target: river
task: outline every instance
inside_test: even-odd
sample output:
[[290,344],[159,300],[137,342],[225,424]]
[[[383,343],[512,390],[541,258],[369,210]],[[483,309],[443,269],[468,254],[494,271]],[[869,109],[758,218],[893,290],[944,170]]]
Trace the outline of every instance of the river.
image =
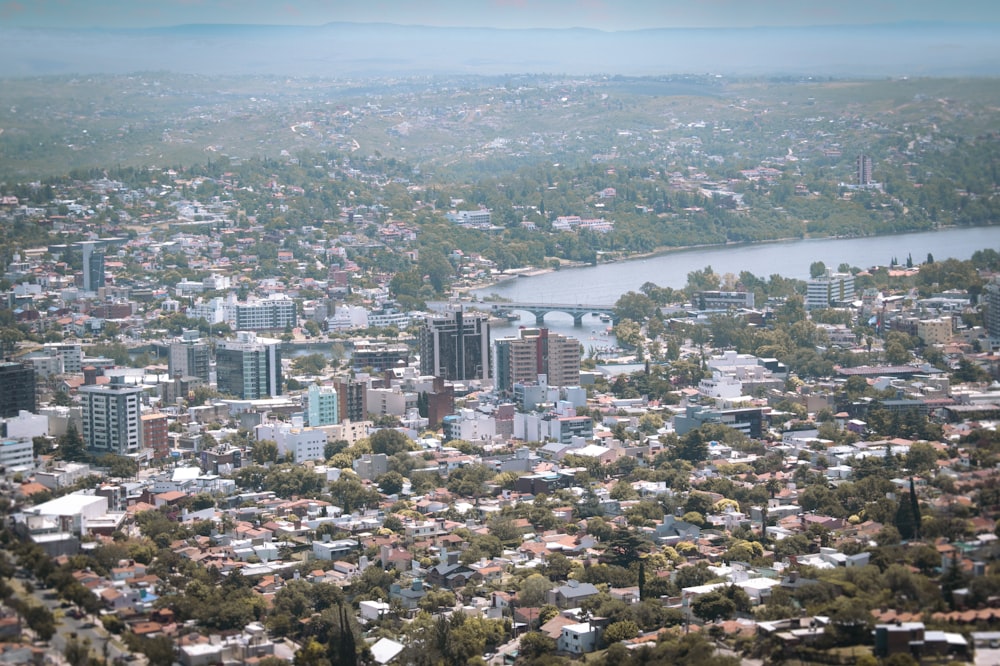
[[[952,228],[936,231],[863,238],[828,238],[684,249],[632,260],[556,271],[535,276],[510,279],[473,292],[480,297],[495,295],[517,302],[611,305],[624,293],[639,290],[644,283],[651,282],[663,287],[684,288],[688,273],[709,266],[719,275],[746,271],[763,278],[776,274],[791,278],[807,279],[812,262],[821,261],[833,269],[843,263],[864,268],[889,264],[893,258],[904,264],[909,254],[916,265],[926,261],[929,252],[936,261],[951,258],[966,260],[977,250],[991,248],[1000,250],[1000,226],[967,228]],[[551,313],[544,319],[549,330],[580,338],[587,348],[610,343],[602,334],[607,326],[595,317],[585,317],[582,327],[574,327],[570,315]],[[534,316],[521,312],[521,321],[493,326],[494,336],[506,335],[519,325],[535,326]]]

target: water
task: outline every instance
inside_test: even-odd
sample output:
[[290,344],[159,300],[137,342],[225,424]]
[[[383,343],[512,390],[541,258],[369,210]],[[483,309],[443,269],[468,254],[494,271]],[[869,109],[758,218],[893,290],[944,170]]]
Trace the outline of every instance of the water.
[[[757,244],[688,249],[635,260],[555,271],[534,277],[512,279],[473,292],[481,298],[494,294],[513,301],[544,303],[584,303],[594,305],[613,305],[621,295],[629,291],[638,291],[644,283],[651,282],[662,287],[684,288],[688,273],[710,266],[718,275],[746,271],[763,278],[778,274],[788,278],[807,279],[812,262],[821,261],[834,270],[842,263],[863,268],[888,265],[893,258],[904,264],[909,253],[915,264],[923,263],[930,252],[937,262],[948,258],[967,259],[977,250],[989,248],[1000,249],[1000,226],[953,229],[877,237],[845,239],[813,239]],[[556,313],[545,316],[547,323],[560,321]],[[522,324],[534,325],[534,318],[524,314]],[[591,326],[585,319],[584,328]]]
[[[684,288],[688,273],[710,266],[718,275],[746,271],[763,278],[776,274],[790,278],[807,279],[812,262],[821,261],[834,270],[842,263],[865,268],[888,264],[894,258],[904,265],[909,254],[916,265],[925,261],[929,252],[937,262],[948,258],[967,259],[977,250],[989,248],[1000,249],[1000,227],[976,227],[865,238],[839,239],[814,239],[757,244],[688,249],[635,260],[555,271],[538,276],[512,279],[475,291],[475,296],[484,297],[494,294],[513,301],[543,303],[584,303],[592,305],[613,305],[621,295],[629,291],[638,291],[644,283],[651,282],[662,287]],[[609,325],[596,317],[586,316],[581,327],[574,327],[572,317],[561,313],[548,313],[543,324],[552,331],[580,339],[586,349],[616,344],[613,337],[604,333]],[[527,313],[519,313],[521,321],[491,326],[494,337],[509,335],[519,326],[536,326],[534,317]]]

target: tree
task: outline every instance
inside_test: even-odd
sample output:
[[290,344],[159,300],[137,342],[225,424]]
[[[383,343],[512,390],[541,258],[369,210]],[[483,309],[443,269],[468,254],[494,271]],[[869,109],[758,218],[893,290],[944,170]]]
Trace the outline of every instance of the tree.
[[139,467],[137,462],[133,459],[126,456],[107,454],[101,460],[101,464],[108,467],[108,473],[111,477],[124,478],[126,479],[133,478],[138,474]]
[[698,617],[706,622],[713,622],[717,620],[731,618],[736,611],[736,603],[731,599],[722,591],[715,590],[697,597],[692,604],[692,612]]
[[521,636],[519,644],[519,654],[530,659],[554,653],[556,648],[556,641],[547,635],[537,631],[532,631]]
[[293,360],[292,365],[293,369],[297,372],[304,375],[319,375],[325,370],[327,363],[327,358],[322,354],[316,353],[297,357]]
[[695,429],[690,431],[681,437],[675,450],[677,457],[695,464],[702,462],[708,457],[708,441],[704,438],[700,429]]
[[647,552],[650,544],[638,533],[632,530],[624,528],[619,528],[614,533],[605,552],[608,563],[623,567],[628,567],[639,559],[643,552]]
[[377,454],[382,453],[390,457],[402,452],[407,452],[413,450],[413,444],[407,436],[398,430],[390,429],[381,429],[372,434],[369,440],[371,447],[373,453]]
[[255,464],[262,465],[276,462],[279,455],[279,451],[277,443],[273,440],[266,440],[260,440],[254,443],[251,450],[251,458]]
[[634,638],[639,634],[640,630],[639,626],[634,622],[630,620],[624,620],[608,625],[604,633],[604,641],[608,644],[616,643]]
[[546,594],[549,590],[553,589],[554,585],[550,579],[538,573],[530,575],[521,582],[518,594],[518,604],[523,607],[537,607],[543,605],[545,601]]
[[388,495],[396,495],[402,490],[405,480],[403,476],[398,472],[394,471],[390,471],[378,478],[377,483],[382,493]]
[[640,293],[629,291],[620,297],[615,304],[615,315],[618,320],[628,319],[637,322],[642,323],[647,319],[653,317],[657,312],[657,307],[655,302],[647,295]]
[[72,421],[71,421],[68,426],[65,434],[59,438],[59,452],[61,459],[69,461],[84,461],[89,458],[83,440]]
[[820,261],[810,263],[810,278],[818,278],[823,276],[826,272],[827,268],[824,262]]

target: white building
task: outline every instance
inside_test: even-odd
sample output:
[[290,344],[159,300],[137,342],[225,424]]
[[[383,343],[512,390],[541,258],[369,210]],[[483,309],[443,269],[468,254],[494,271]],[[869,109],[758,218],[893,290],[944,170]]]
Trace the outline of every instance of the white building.
[[596,650],[600,639],[600,628],[589,622],[563,625],[557,645],[557,651],[573,654],[586,654]]
[[306,416],[308,425],[312,427],[331,425],[338,423],[339,419],[339,399],[337,390],[331,386],[321,386],[313,384],[308,387]]
[[327,435],[323,430],[303,426],[302,419],[295,416],[291,424],[283,423],[269,423],[256,426],[256,432],[257,440],[272,440],[277,443],[279,454],[291,459],[296,463],[300,463],[310,460],[324,460]]
[[816,278],[811,278],[807,283],[807,294],[805,302],[806,309],[818,309],[827,308],[839,303],[851,301],[855,298],[855,281],[852,273],[835,273],[828,269],[824,275]]
[[28,411],[20,410],[17,416],[6,420],[6,428],[7,436],[12,439],[31,439],[35,437],[45,437],[49,435],[49,420],[47,416],[41,415],[37,415]]
[[34,451],[32,439],[16,439],[12,438],[0,441],[0,465],[4,470],[6,474],[29,471],[34,468]]
[[83,410],[83,430],[82,434],[85,446],[91,453],[100,454],[110,453],[120,455],[131,455],[138,454],[142,446],[142,430],[140,418],[140,408],[143,392],[142,388],[113,383],[109,385],[96,385],[84,386],[79,389]]
[[79,536],[86,533],[87,521],[105,516],[108,510],[108,501],[106,496],[72,493],[24,510],[25,523],[31,533],[59,532],[69,532]]

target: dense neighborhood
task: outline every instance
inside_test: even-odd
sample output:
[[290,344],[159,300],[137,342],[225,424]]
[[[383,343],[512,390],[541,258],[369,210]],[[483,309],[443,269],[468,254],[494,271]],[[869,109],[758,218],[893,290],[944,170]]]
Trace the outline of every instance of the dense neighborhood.
[[[999,256],[985,249],[967,261],[928,257],[877,267],[815,266],[808,282],[696,271],[683,291],[645,284],[602,314],[617,343],[598,355],[540,323],[498,337],[490,328],[505,306],[468,296],[466,289],[512,275],[484,255],[442,247],[436,257],[411,245],[425,227],[396,219],[391,206],[341,203],[339,219],[292,227],[277,217],[303,189],[272,177],[258,210],[248,209],[235,175],[192,177],[164,169],[140,189],[104,176],[50,187],[48,206],[4,196],[0,216],[20,241],[5,265],[0,408],[3,421],[4,598],[0,660],[6,664],[144,660],[150,664],[559,663],[589,656],[601,663],[778,663],[789,660],[852,664],[995,663],[1000,614],[997,533],[1000,378]],[[490,211],[454,201],[443,211],[422,202],[447,224],[489,233]],[[605,233],[614,225],[604,219],[559,216],[549,232]],[[368,175],[344,161],[331,177],[364,181]],[[604,187],[593,201],[617,196]]]
[[519,665],[1000,664],[1000,435],[1000,252],[984,245],[962,258],[901,253],[870,266],[844,255],[811,264],[808,280],[717,265],[688,272],[686,284],[658,284],[661,274],[607,303],[514,302],[490,293],[491,287],[579,271],[674,248],[922,231],[942,238],[953,227],[995,223],[998,207],[996,101],[981,81],[736,81],[713,75],[651,78],[536,76],[321,83],[311,79],[217,79],[166,74],[5,81],[7,96],[28,101],[0,110],[0,354],[0,664]]

